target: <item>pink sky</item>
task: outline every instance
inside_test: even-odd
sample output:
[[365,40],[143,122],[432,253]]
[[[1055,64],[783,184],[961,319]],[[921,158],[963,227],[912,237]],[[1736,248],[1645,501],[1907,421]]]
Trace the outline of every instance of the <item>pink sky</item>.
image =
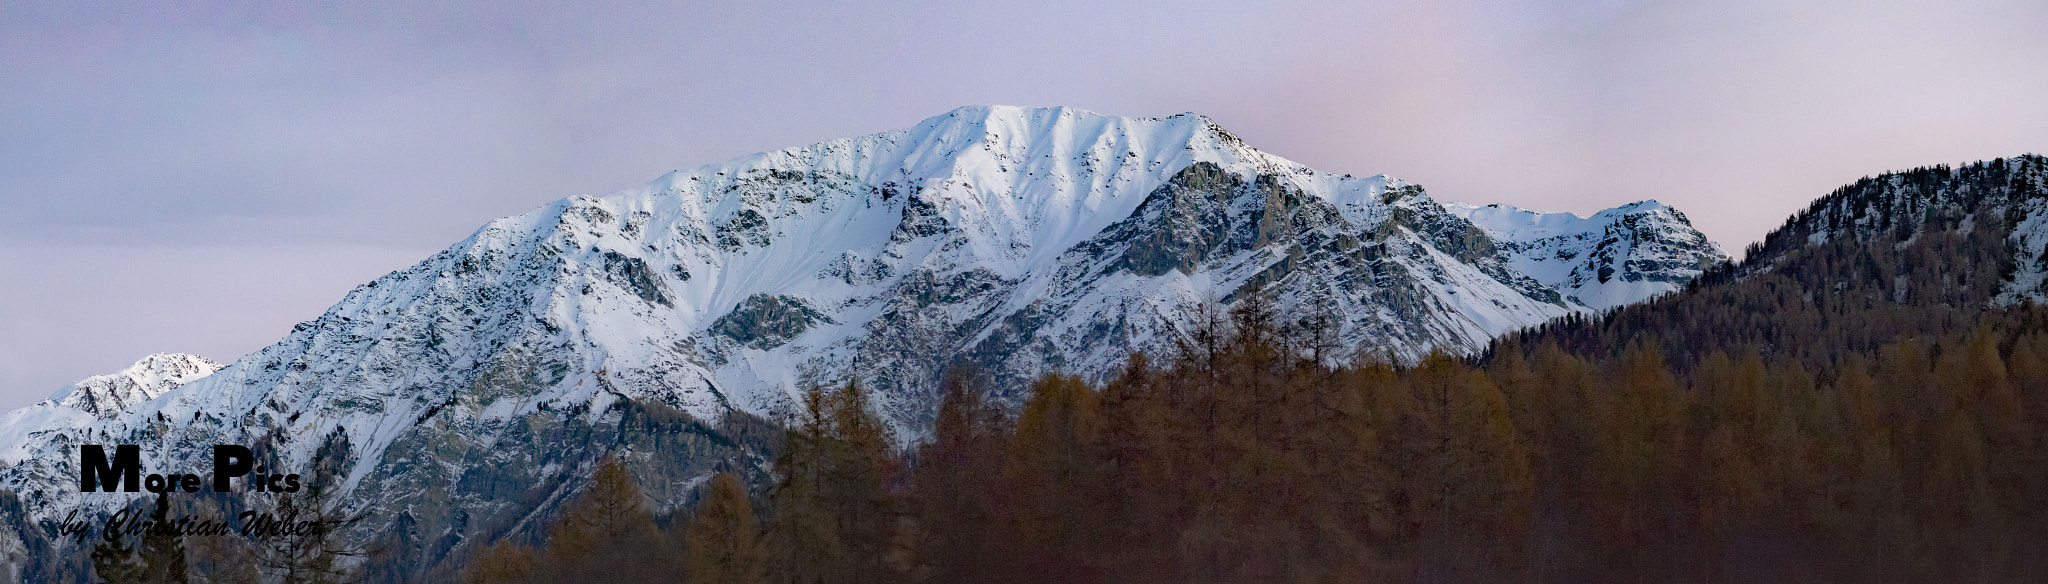
[[1734,252],[1835,186],[1887,170],[2048,151],[2048,4],[2033,2],[1181,2],[931,2],[862,7],[830,2],[734,2],[552,7],[500,2],[437,5],[353,3],[344,8],[278,9],[270,3],[180,3],[173,8],[92,3],[0,7],[0,216],[0,410],[23,406],[76,379],[118,369],[151,351],[195,352],[225,362],[274,341],[360,283],[429,255],[487,221],[569,195],[615,191],[672,170],[761,151],[902,127],[963,104],[1066,105],[1127,117],[1203,112],[1259,148],[1330,172],[1394,175],[1426,186],[1437,198],[1585,213],[1651,197],[1683,210],[1709,236]]

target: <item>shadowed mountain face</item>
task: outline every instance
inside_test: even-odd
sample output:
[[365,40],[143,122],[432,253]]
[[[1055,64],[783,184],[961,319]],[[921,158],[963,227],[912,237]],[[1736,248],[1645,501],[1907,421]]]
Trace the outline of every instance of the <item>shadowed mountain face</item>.
[[[387,559],[396,570],[422,570],[465,552],[468,539],[528,527],[557,504],[598,453],[625,449],[644,462],[657,450],[667,462],[634,467],[660,507],[673,507],[717,464],[761,470],[759,445],[735,437],[727,413],[779,414],[802,385],[859,382],[897,431],[914,436],[930,424],[940,372],[959,361],[977,364],[995,380],[1001,400],[1043,372],[1061,371],[1098,379],[1113,372],[1132,351],[1168,353],[1189,333],[1199,306],[1263,294],[1293,320],[1326,323],[1340,361],[1356,350],[1411,360],[1434,350],[1469,354],[1504,332],[1589,309],[1582,282],[1532,276],[1522,262],[1537,246],[1447,211],[1419,187],[1386,176],[1329,175],[1256,150],[1199,115],[1135,120],[1061,108],[969,107],[900,130],[745,157],[668,175],[640,187],[600,197],[575,197],[488,224],[469,238],[413,266],[360,286],[324,315],[216,373],[123,405],[115,415],[21,421],[0,481],[38,521],[71,508],[112,509],[123,497],[75,493],[76,443],[142,443],[148,468],[201,468],[212,444],[251,444],[275,468],[311,468],[315,453],[347,446],[343,473],[329,478],[345,508],[381,520],[349,537],[401,541]],[[1657,265],[1621,274],[1676,286],[1698,267],[1672,258],[1720,257],[1674,210],[1653,245],[1608,245],[1596,251],[1609,265]],[[1636,301],[1667,288],[1648,286],[1603,293],[1599,306]]]

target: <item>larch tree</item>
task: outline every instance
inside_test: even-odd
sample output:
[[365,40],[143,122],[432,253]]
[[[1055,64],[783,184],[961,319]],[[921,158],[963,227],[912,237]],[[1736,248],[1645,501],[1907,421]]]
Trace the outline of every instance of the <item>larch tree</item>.
[[1026,572],[1055,581],[1082,581],[1100,576],[1090,572],[1098,567],[1089,553],[1095,546],[1099,524],[1091,512],[1104,507],[1101,494],[1102,468],[1095,462],[1101,422],[1097,392],[1075,376],[1052,374],[1039,379],[1018,420],[1008,475],[1020,495],[1019,538],[1026,547],[1040,552],[1027,558]]
[[761,584],[766,582],[767,555],[761,536],[760,527],[745,489],[734,475],[722,472],[710,481],[703,500],[698,505],[686,531],[687,573],[692,584]]
[[596,464],[589,483],[582,494],[565,506],[549,532],[549,540],[535,573],[542,579],[554,582],[586,581],[600,579],[610,582],[655,582],[676,571],[670,555],[662,552],[667,548],[665,539],[654,523],[637,481],[620,457],[606,456]]
[[505,538],[482,550],[466,567],[463,577],[464,584],[525,584],[533,581],[536,559],[534,549]]

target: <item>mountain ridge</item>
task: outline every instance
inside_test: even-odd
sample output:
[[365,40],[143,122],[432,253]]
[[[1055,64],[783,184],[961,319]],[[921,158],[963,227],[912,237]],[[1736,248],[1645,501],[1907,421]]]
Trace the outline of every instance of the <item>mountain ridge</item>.
[[1473,221],[1505,244],[1513,266],[1594,309],[1609,309],[1679,290],[1702,271],[1730,260],[1720,247],[1696,231],[1682,212],[1651,199],[1603,210],[1586,217],[1567,212],[1546,213],[1497,204],[1481,206],[1455,202],[1444,204],[1447,210]]

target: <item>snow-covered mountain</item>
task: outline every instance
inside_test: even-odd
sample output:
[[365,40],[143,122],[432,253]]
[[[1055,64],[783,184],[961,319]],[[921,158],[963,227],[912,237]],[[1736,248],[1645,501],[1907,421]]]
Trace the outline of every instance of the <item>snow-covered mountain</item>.
[[[729,410],[768,415],[786,409],[800,386],[859,381],[898,429],[915,434],[932,416],[940,372],[958,362],[976,363],[1008,391],[1047,371],[1109,375],[1131,351],[1167,352],[1191,328],[1192,307],[1266,293],[1289,318],[1329,316],[1342,346],[1407,359],[1435,350],[1474,352],[1498,334],[1576,311],[1641,299],[1681,280],[1697,258],[1721,256],[1675,212],[1650,202],[1580,220],[1589,227],[1538,237],[1482,210],[1439,206],[1422,188],[1384,175],[1360,178],[1317,171],[1252,148],[1201,115],[1124,119],[1065,108],[966,107],[900,130],[760,154],[669,174],[642,186],[599,197],[578,196],[495,222],[431,258],[358,287],[318,319],[300,324],[280,341],[213,373],[103,416],[105,406],[51,427],[25,417],[9,428],[0,488],[16,491],[26,512],[41,519],[74,506],[117,507],[118,496],[75,493],[75,443],[141,443],[150,468],[203,468],[212,444],[260,445],[273,468],[309,468],[317,451],[346,452],[339,488],[348,509],[389,520],[357,536],[395,539],[407,566],[425,567],[462,552],[467,538],[514,528],[552,508],[598,451],[692,453],[691,462],[638,468],[651,497],[675,505],[721,460],[761,461],[704,424],[678,422],[666,407],[712,422]],[[1565,249],[1582,241],[1589,277],[1528,258]],[[1614,242],[1561,239],[1616,226]]]
[[1499,204],[1481,206],[1455,202],[1443,204],[1447,211],[1477,224],[1491,236],[1514,268],[1580,303],[1599,309],[1613,308],[1680,289],[1711,266],[1728,261],[1727,254],[1692,226],[1683,213],[1651,199],[1609,209],[1584,218],[1569,212],[1540,212]]

